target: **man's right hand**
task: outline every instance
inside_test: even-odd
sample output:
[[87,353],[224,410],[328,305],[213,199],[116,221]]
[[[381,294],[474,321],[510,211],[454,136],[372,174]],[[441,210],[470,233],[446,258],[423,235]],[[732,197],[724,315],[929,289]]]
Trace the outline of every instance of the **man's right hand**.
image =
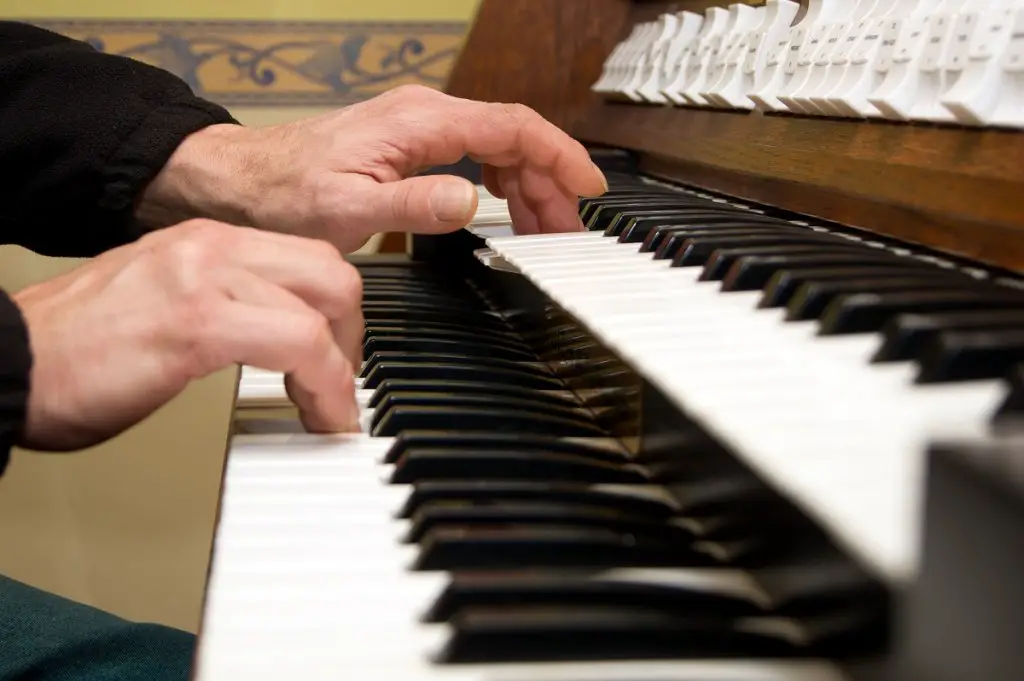
[[190,382],[234,364],[245,364],[285,373],[288,392],[299,408],[304,426],[315,433],[358,430],[358,414],[354,394],[354,368],[360,364],[363,332],[361,278],[333,246],[326,242],[206,221],[194,221],[154,232],[136,242],[105,253],[73,271],[23,290],[14,296],[27,322],[34,360],[24,445],[41,450],[72,450],[97,444],[136,424],[182,391]]

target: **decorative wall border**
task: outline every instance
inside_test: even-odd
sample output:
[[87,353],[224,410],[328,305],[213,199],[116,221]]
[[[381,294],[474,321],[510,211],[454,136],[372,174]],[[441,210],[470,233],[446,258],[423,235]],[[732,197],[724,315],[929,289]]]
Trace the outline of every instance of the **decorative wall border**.
[[441,89],[451,69],[469,27],[467,23],[367,22],[219,21],[163,20],[35,20],[30,22],[87,42],[105,52],[132,57],[168,70],[185,79],[197,94],[227,106],[340,106],[362,101],[400,84],[417,83]]

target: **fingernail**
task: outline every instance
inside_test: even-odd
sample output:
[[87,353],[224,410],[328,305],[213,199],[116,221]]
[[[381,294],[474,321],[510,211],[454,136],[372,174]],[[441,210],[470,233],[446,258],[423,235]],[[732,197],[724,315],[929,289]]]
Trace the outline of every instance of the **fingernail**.
[[436,219],[443,222],[468,222],[471,217],[475,207],[475,188],[465,183],[459,182],[437,184],[430,196],[430,207]]

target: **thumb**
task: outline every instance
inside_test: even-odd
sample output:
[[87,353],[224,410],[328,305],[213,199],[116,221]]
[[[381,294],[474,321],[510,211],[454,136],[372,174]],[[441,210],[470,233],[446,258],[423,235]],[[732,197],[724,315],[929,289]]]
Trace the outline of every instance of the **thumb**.
[[441,233],[453,231],[467,225],[473,217],[477,209],[478,197],[475,186],[465,179],[444,175],[418,176],[399,181],[379,184],[369,197],[377,231],[411,232],[418,233]]

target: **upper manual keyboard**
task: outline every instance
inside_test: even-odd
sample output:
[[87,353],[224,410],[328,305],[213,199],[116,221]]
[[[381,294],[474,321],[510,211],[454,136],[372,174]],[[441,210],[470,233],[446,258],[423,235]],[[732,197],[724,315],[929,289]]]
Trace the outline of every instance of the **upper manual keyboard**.
[[984,432],[1006,393],[1006,379],[1015,363],[1024,362],[1024,292],[975,270],[963,270],[942,259],[835,227],[820,226],[702,194],[613,176],[613,189],[604,198],[581,201],[581,215],[590,232],[487,239],[487,245],[507,265],[515,268],[686,411],[708,427],[775,488],[788,493],[887,578],[902,580],[914,572],[922,454],[931,436],[953,433],[968,435]]

